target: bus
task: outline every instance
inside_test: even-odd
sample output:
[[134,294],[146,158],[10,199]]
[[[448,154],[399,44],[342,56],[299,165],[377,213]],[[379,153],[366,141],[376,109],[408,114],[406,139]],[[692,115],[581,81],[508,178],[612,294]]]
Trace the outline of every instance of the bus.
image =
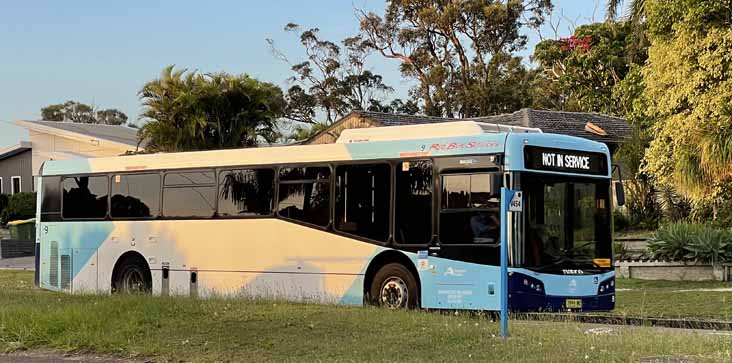
[[[499,310],[501,291],[500,246],[507,243],[509,308],[516,311],[561,310],[593,311],[614,309],[615,295],[612,250],[611,160],[607,145],[577,137],[544,133],[537,129],[464,121],[447,123],[344,130],[335,144],[282,146],[48,161],[41,167],[37,213],[37,283],[44,289],[74,293],[106,293],[133,292],[159,295],[214,296],[239,296],[346,304],[373,304],[390,308]],[[502,188],[520,191],[519,210],[508,213],[500,209]],[[502,230],[511,238],[501,241]]]

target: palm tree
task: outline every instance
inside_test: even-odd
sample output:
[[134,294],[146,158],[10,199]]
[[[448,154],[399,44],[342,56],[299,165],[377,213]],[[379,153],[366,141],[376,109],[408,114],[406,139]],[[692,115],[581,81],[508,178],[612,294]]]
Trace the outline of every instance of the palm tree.
[[[628,6],[627,11],[624,17],[625,19],[637,24],[641,23],[645,16],[645,0],[630,0]],[[606,11],[608,21],[615,21],[618,17],[618,12],[623,6],[624,0],[608,0]]]

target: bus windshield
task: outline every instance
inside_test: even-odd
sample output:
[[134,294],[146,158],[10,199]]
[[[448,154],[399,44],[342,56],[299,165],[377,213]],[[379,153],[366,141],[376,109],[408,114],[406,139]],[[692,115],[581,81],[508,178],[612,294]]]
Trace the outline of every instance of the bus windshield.
[[570,274],[578,274],[610,268],[611,249],[611,216],[609,194],[609,180],[603,180],[552,176],[532,173],[522,176],[522,186],[526,199],[525,232],[526,230],[524,267],[537,271]]

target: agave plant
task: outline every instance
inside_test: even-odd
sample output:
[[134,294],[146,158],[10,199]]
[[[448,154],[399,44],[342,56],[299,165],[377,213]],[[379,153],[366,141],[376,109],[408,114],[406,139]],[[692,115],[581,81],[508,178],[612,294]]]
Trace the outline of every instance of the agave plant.
[[725,230],[707,227],[700,230],[693,238],[690,244],[685,247],[688,252],[685,257],[696,261],[705,262],[711,262],[714,267],[719,262],[723,262],[727,259],[726,252],[727,248],[732,244],[732,234]]
[[691,244],[697,234],[703,227],[699,225],[683,223],[676,223],[663,226],[656,231],[649,241],[648,248],[655,259],[678,261],[685,259],[689,251],[687,249]]

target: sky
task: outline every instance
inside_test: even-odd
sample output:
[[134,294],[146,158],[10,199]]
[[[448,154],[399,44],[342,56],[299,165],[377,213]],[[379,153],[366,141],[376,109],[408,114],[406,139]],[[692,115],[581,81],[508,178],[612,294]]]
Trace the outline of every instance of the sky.
[[[246,73],[255,78],[288,88],[289,66],[274,58],[265,39],[273,39],[280,50],[293,60],[304,60],[302,50],[294,34],[284,32],[284,26],[293,21],[304,28],[317,27],[323,39],[339,40],[357,33],[358,27],[354,8],[383,13],[384,0],[315,0],[217,1],[169,0],[149,1],[133,0],[112,2],[84,0],[69,1],[47,0],[23,1],[0,0],[0,149],[27,139],[27,132],[11,124],[14,119],[40,119],[40,109],[46,105],[75,100],[102,108],[120,108],[133,121],[137,119],[141,106],[137,93],[145,83],[157,77],[164,67],[173,64],[178,67],[210,72]],[[569,35],[573,26],[604,19],[604,0],[554,0],[553,25],[559,23],[559,36]],[[406,96],[410,83],[402,79],[398,71],[398,62],[373,55],[368,60],[370,69],[384,76],[385,83],[396,89],[390,98]],[[528,58],[539,38],[535,32],[527,32],[529,46],[520,54]],[[547,23],[542,30],[543,37],[555,38],[554,30]]]

